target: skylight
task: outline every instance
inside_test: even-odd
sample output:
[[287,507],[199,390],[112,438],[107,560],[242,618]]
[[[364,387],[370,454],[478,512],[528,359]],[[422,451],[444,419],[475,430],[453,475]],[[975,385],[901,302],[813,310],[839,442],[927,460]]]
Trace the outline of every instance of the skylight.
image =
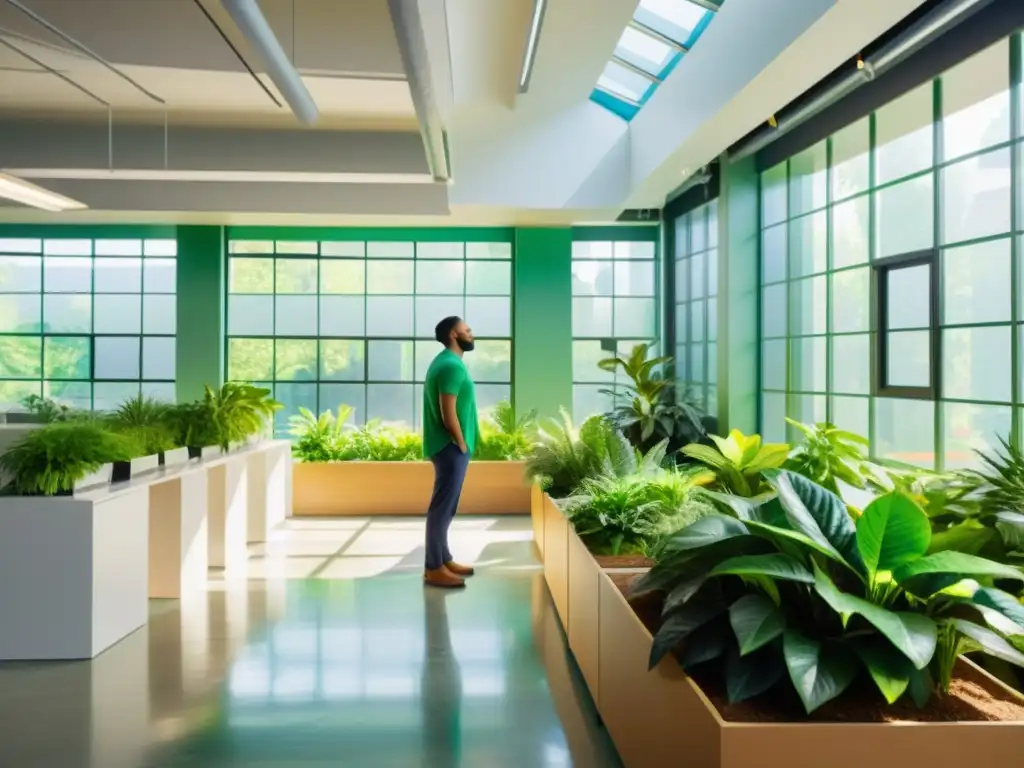
[[640,0],[629,24],[618,41],[611,60],[607,64],[591,95],[592,100],[627,120],[631,120],[686,53],[692,48],[711,21],[724,0]]

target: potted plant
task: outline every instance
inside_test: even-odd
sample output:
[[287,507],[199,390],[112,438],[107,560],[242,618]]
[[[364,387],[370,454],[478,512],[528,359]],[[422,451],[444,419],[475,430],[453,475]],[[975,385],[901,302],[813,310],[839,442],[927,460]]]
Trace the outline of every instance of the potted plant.
[[141,395],[127,400],[114,412],[106,418],[106,422],[116,432],[128,436],[139,445],[140,455],[128,461],[115,462],[113,469],[113,482],[121,482],[165,466],[170,454],[171,464],[188,458],[185,451],[174,452],[178,447],[174,432],[168,418],[170,405]]

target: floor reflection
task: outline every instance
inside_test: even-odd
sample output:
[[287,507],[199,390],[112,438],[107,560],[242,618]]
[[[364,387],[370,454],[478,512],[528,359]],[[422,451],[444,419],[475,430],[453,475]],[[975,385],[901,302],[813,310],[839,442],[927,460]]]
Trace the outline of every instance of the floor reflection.
[[540,768],[560,766],[613,767],[618,764],[565,651],[564,640],[538,568],[509,547],[508,535],[480,547],[475,560],[501,564],[483,569],[464,592],[441,592],[423,587],[419,573],[402,568],[361,580],[275,579],[212,582],[210,593],[188,601],[153,601],[150,625],[90,663],[0,665],[0,767],[117,768],[188,766],[309,766]]

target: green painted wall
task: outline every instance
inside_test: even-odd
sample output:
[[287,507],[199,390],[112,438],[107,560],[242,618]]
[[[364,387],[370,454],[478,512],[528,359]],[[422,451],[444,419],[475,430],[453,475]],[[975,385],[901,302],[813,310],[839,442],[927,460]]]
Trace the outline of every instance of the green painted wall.
[[572,279],[571,266],[573,234],[571,228],[525,228],[516,230],[514,250],[513,337],[513,395],[516,412],[523,414],[535,408],[540,416],[556,416],[560,407],[572,408]]
[[224,270],[224,229],[219,226],[179,226],[177,230],[178,250],[177,281],[177,341],[176,364],[177,371],[176,394],[180,403],[202,397],[204,385],[218,386],[223,382],[225,281]]

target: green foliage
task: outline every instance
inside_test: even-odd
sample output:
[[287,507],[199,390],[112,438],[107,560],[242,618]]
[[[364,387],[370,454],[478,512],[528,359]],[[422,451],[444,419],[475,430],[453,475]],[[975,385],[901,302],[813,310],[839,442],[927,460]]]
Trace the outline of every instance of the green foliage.
[[43,398],[37,395],[30,395],[22,400],[22,404],[28,412],[36,415],[44,423],[67,420],[73,417],[76,413],[73,409],[50,398]]
[[290,417],[290,433],[294,440],[292,448],[293,456],[303,462],[327,462],[337,460],[341,453],[345,434],[346,424],[353,410],[350,406],[341,405],[337,417],[328,409],[318,416],[314,415],[309,409],[300,406],[298,415]]
[[169,416],[172,407],[168,404],[140,394],[127,400],[105,420],[115,432],[127,435],[139,444],[143,455],[153,455],[181,446],[176,439],[176,434]]
[[141,454],[142,448],[129,436],[113,432],[98,420],[79,419],[71,421],[56,422],[28,431],[25,437],[0,457],[0,469],[12,476],[11,489],[16,494],[52,496],[71,492],[77,482],[107,463],[128,460]]
[[781,467],[787,459],[790,447],[785,444],[762,444],[760,435],[747,436],[734,428],[726,438],[715,435],[709,436],[717,448],[698,444],[691,444],[682,448],[682,453],[707,467],[715,473],[717,489],[727,493],[749,498],[763,493],[766,489],[765,479],[761,476],[764,471]]
[[870,679],[889,704],[908,694],[922,707],[935,688],[947,692],[957,654],[974,648],[1009,663],[1024,666],[1024,655],[1009,640],[1024,635],[1024,607],[1014,596],[996,588],[996,582],[1024,583],[1024,572],[1012,566],[955,551],[930,552],[932,526],[924,511],[908,496],[895,490],[870,502],[855,524],[839,496],[802,476],[782,469],[765,472],[774,494],[769,499],[734,500],[735,517],[712,513],[667,538],[657,565],[636,584],[635,592],[665,592],[663,623],[655,637],[650,660],[652,667],[681,643],[683,666],[712,665],[721,674],[731,701],[752,697],[788,680],[809,713],[841,694],[859,677]]
[[839,482],[863,490],[866,486],[862,472],[868,461],[866,450],[869,444],[867,439],[859,435],[839,429],[830,423],[803,424],[787,418],[787,422],[803,434],[804,442],[794,447],[786,464],[786,468],[801,474],[836,494],[840,494]]
[[417,461],[423,459],[422,437],[417,433],[394,427],[382,425],[379,420],[372,420],[365,425],[345,432],[337,460],[344,461]]
[[633,446],[642,451],[647,451],[660,442],[667,441],[669,454],[674,454],[682,446],[704,440],[706,433],[703,422],[705,414],[694,405],[683,401],[677,402],[674,380],[665,372],[673,359],[667,356],[648,358],[649,345],[642,343],[635,346],[629,355],[620,355],[602,360],[598,364],[602,370],[610,372],[622,371],[631,383],[602,391],[611,397],[614,407],[608,416],[615,425],[622,430]]
[[495,407],[488,418],[482,421],[475,457],[480,460],[498,461],[503,460],[525,460],[530,454],[533,439],[536,435],[536,411],[532,411],[521,417],[517,417],[513,407],[509,401],[501,401]]
[[270,418],[283,406],[271,398],[269,389],[238,382],[227,382],[217,391],[207,385],[203,399],[192,402],[169,407],[165,418],[171,429],[175,443],[180,446],[195,447],[218,445],[225,449],[234,444],[266,431]]

